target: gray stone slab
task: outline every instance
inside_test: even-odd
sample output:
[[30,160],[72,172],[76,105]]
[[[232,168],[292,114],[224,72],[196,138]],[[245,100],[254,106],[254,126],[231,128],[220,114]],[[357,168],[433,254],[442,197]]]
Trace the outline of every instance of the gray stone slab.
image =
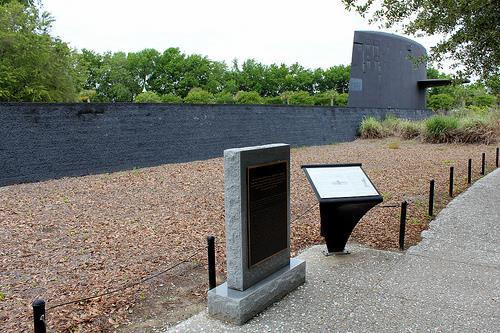
[[[243,291],[267,276],[288,265],[290,256],[290,189],[289,185],[290,173],[290,146],[286,144],[271,144],[260,146],[230,149],[224,151],[224,172],[226,245],[227,269],[227,283],[229,288]],[[288,181],[287,196],[287,248],[262,262],[249,267],[248,242],[247,194],[246,175],[247,167],[257,165],[270,163],[277,161],[287,161],[287,177]]]
[[209,314],[215,318],[239,325],[244,323],[262,311],[305,282],[306,272],[306,266],[305,261],[295,258],[290,260],[290,264],[249,288],[244,291],[240,291],[228,288],[228,284],[224,283],[216,288],[209,291],[208,296],[208,304]]

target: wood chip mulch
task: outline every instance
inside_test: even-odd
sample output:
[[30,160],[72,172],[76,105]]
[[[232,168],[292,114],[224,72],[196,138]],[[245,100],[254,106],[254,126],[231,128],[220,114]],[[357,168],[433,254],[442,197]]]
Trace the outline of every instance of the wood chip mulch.
[[[225,266],[223,158],[168,165],[114,173],[62,179],[0,188],[0,332],[32,332],[31,301],[37,297],[47,300],[47,307],[112,290],[159,271],[197,251],[197,256],[188,261],[192,264],[206,265],[206,235],[215,235],[217,240],[217,261],[219,273],[223,276]],[[317,201],[300,167],[304,164],[345,163],[359,162],[385,198],[384,205],[399,204],[403,199],[409,202],[406,246],[417,244],[421,233],[428,225],[427,207],[429,179],[436,180],[436,212],[447,204],[449,166],[455,166],[456,194],[466,188],[467,160],[473,158],[475,180],[479,177],[481,152],[486,152],[489,170],[493,169],[496,146],[474,145],[426,144],[416,141],[401,141],[391,138],[382,140],[363,140],[326,146],[291,149],[291,216],[294,221]],[[127,322],[135,306],[155,293],[155,289],[139,285],[104,297],[59,307],[47,312],[49,332],[103,332],[120,330]],[[372,208],[355,230],[350,240],[382,249],[397,250],[400,209],[396,208]],[[324,243],[319,234],[319,209],[317,205],[292,224],[292,251],[294,255],[310,245]],[[205,297],[206,280],[199,280],[199,291],[193,294],[202,301]],[[175,274],[170,274],[162,279],[175,286]]]

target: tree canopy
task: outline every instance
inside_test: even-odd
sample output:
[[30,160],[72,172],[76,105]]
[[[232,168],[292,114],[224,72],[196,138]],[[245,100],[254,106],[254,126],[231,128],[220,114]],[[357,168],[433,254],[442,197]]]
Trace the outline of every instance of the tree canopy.
[[58,39],[51,36],[48,32],[51,26],[52,18],[46,12],[42,12],[35,6],[28,6],[17,1],[4,2],[0,7],[0,101],[66,102],[76,100],[76,87],[73,57],[73,53],[65,43]]
[[341,0],[347,9],[356,11],[363,16],[370,15],[370,22],[378,22],[385,28],[396,27],[404,33],[417,36],[443,34],[443,39],[431,48],[431,59],[438,63],[445,58],[453,59],[460,72],[466,75],[477,75],[485,79],[490,77],[499,75],[500,61],[500,6],[497,0],[458,0],[454,1],[416,0],[385,0],[381,1],[367,0]]

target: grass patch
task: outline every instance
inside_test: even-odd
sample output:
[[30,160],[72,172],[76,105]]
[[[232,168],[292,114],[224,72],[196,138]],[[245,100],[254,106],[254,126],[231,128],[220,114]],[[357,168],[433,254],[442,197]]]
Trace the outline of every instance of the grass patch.
[[416,218],[412,218],[410,219],[409,219],[408,223],[411,225],[421,225],[422,223],[422,221],[420,219]]
[[398,141],[393,141],[389,143],[388,146],[389,149],[399,149],[400,147],[400,142]]

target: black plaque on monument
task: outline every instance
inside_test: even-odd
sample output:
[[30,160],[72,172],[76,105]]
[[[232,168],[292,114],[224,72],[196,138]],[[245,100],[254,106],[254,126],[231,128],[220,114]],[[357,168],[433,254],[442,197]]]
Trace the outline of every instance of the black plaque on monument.
[[282,251],[287,249],[288,245],[287,239],[288,201],[288,196],[287,161],[281,161],[275,163],[249,167],[247,169],[247,181],[248,197],[247,201],[248,233],[248,242],[249,268]]
[[320,205],[321,227],[321,234],[325,239],[327,247],[327,255],[335,253],[344,253],[345,246],[355,226],[366,213],[373,207],[384,200],[374,185],[364,171],[361,164],[333,164],[331,165],[306,165],[302,166],[307,178],[311,185],[316,195]]

